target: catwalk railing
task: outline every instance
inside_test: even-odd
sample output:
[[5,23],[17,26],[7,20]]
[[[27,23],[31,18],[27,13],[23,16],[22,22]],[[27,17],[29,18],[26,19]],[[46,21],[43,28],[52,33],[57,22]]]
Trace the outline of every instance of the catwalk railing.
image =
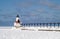
[[42,27],[53,27],[51,26],[55,27],[58,26],[56,27],[60,27],[60,23],[22,23],[24,24],[20,24],[24,26],[30,26],[28,27],[32,26],[36,26],[39,27],[37,26]]

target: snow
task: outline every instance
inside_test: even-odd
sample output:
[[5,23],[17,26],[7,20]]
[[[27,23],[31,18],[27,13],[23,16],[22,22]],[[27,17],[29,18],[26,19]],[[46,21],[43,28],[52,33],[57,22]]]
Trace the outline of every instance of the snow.
[[8,27],[4,28],[0,28],[0,39],[60,39],[60,32],[58,31],[37,31],[25,30],[15,29],[11,29],[11,27],[6,28]]

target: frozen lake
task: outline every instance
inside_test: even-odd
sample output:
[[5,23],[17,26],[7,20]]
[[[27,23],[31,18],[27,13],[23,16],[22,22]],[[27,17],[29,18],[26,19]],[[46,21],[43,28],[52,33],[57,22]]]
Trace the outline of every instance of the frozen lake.
[[33,31],[23,30],[15,29],[11,29],[11,27],[9,28],[0,28],[0,39],[60,39],[60,32],[59,31],[55,32],[57,31]]

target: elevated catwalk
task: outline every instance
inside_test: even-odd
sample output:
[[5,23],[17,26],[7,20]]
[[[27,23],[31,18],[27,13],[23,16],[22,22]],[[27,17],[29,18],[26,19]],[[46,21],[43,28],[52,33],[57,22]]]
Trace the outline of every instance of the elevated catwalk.
[[14,29],[26,30],[37,31],[60,31],[60,26],[49,26],[43,25],[45,26],[41,25],[36,26],[38,25],[21,25],[21,26],[17,28],[15,26]]

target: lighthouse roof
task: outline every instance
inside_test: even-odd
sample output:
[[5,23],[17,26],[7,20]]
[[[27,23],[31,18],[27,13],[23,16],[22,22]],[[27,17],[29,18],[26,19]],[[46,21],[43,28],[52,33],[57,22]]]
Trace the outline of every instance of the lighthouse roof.
[[18,13],[16,17],[19,17]]

